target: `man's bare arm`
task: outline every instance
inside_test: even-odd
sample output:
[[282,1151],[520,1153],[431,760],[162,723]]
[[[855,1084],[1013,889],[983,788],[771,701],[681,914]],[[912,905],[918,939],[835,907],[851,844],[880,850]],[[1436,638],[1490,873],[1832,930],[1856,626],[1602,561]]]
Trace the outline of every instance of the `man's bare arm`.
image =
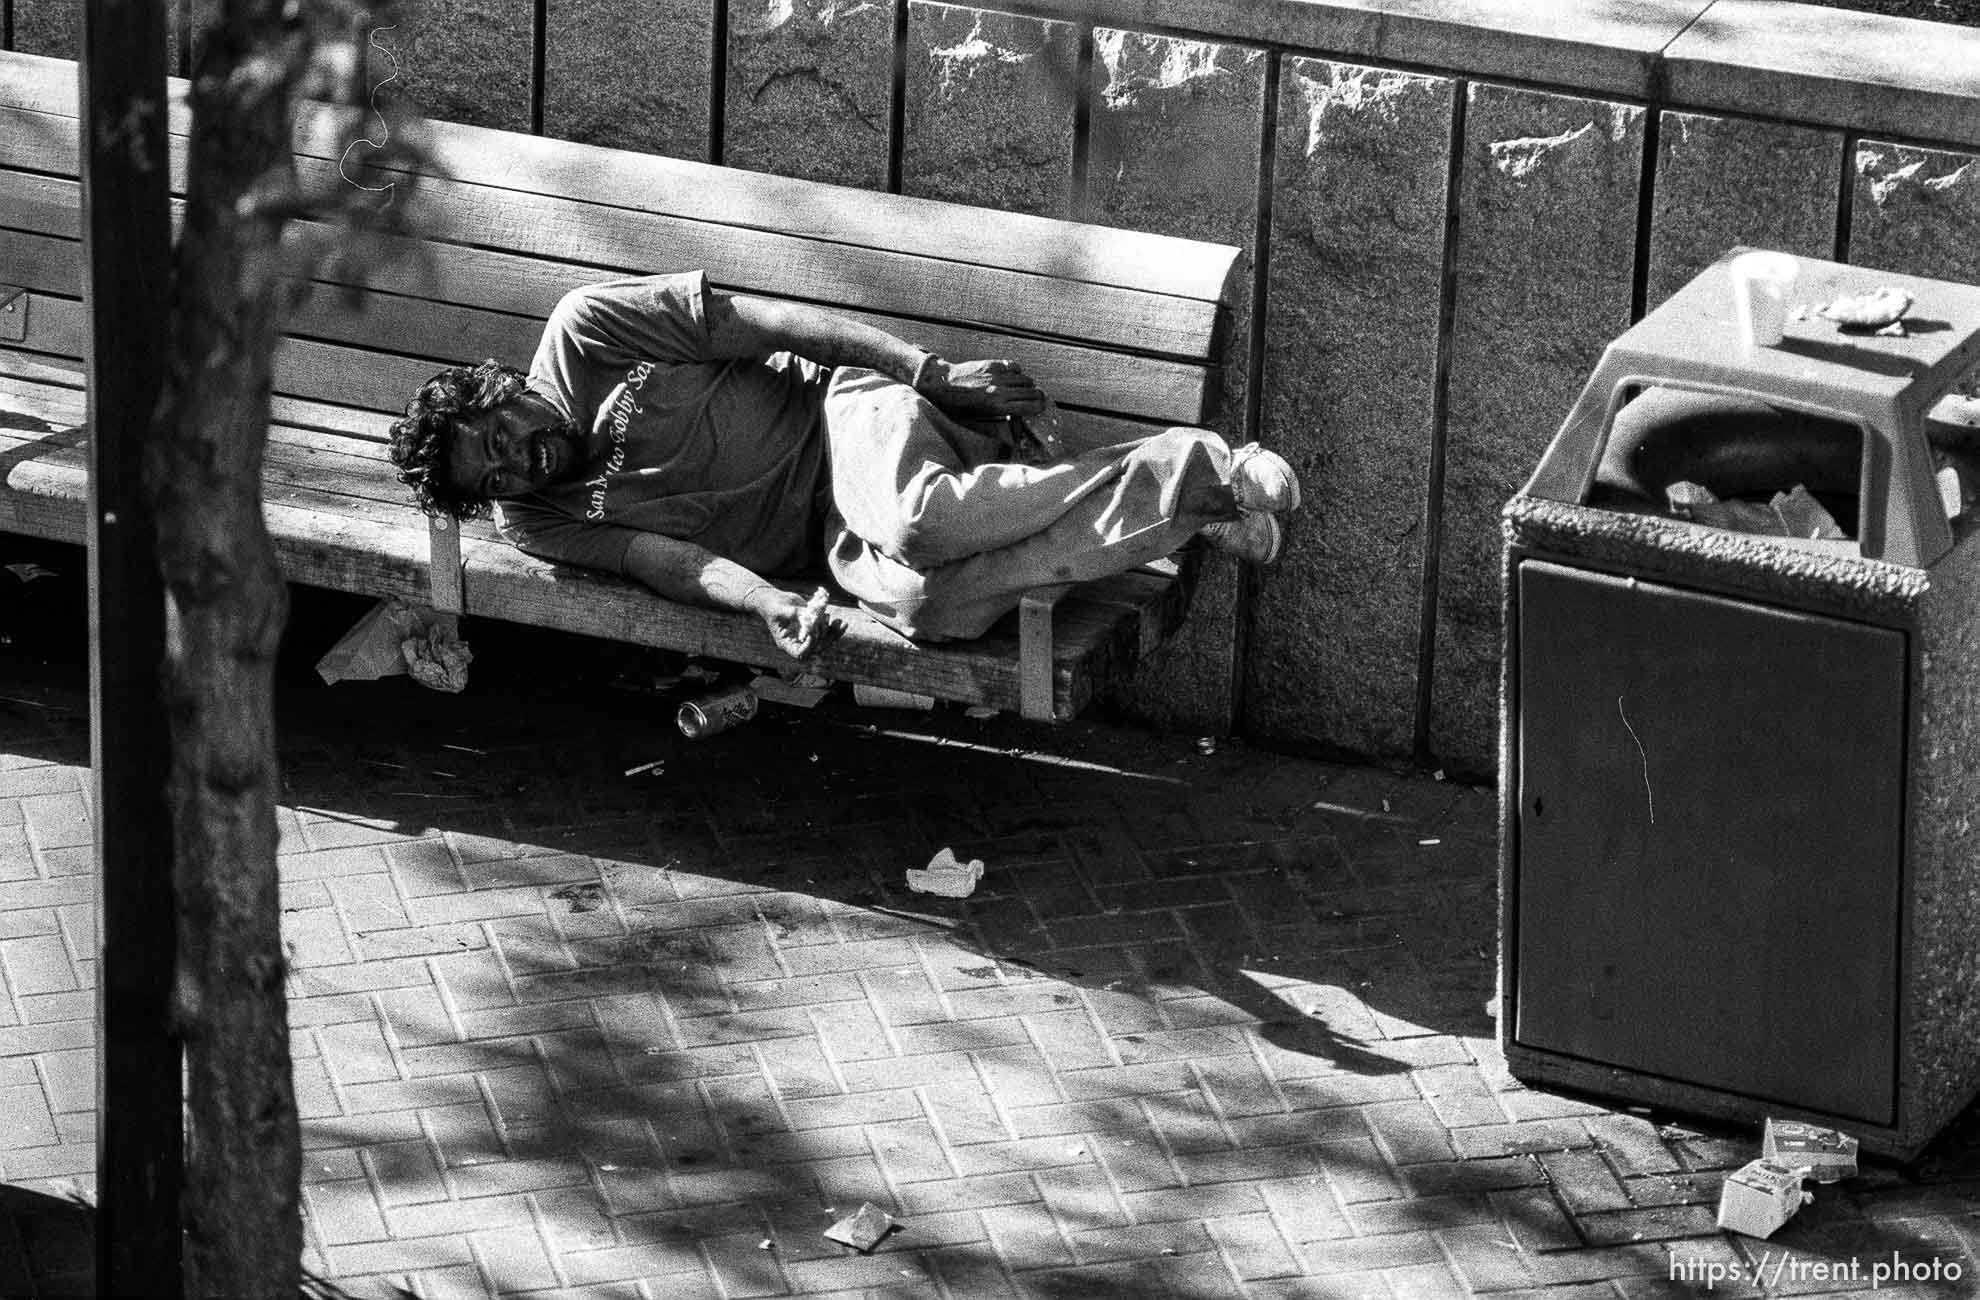
[[951,362],[866,323],[812,306],[710,290],[705,307],[711,341],[719,356],[741,358],[788,351],[827,367],[852,366],[875,370],[910,386],[947,411],[963,417],[1035,415],[1044,409],[1045,397],[1034,381],[1016,363],[1004,360]]
[[649,532],[633,537],[626,558],[626,572],[668,599],[752,614],[763,620],[776,646],[794,657],[803,658],[824,647],[834,628],[804,598],[778,588],[752,571],[696,545]]

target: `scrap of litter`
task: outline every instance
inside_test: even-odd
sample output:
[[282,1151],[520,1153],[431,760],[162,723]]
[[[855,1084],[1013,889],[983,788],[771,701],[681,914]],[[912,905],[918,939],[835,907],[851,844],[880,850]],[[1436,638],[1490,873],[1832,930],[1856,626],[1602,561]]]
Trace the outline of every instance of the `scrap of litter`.
[[1043,753],[1031,750],[1021,750],[910,731],[853,724],[839,723],[835,721],[833,725],[852,726],[866,733],[894,739],[966,750],[984,754],[1147,782],[1180,786],[1186,784],[1183,779],[1151,773],[1133,771],[1107,764]]

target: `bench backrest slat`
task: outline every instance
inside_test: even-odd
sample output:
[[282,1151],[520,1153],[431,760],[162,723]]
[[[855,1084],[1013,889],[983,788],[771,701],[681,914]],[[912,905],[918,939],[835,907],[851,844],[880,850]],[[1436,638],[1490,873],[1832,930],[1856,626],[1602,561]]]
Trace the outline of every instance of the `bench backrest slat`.
[[[494,355],[525,366],[550,308],[565,290],[599,278],[597,269],[457,246],[430,247],[425,263],[407,261],[401,287],[414,292],[435,284],[437,299],[359,289],[349,300],[336,287],[319,288],[289,326],[293,334],[318,341],[348,343],[419,362],[409,368],[381,360],[379,370],[425,376],[444,364]],[[1001,333],[840,308],[843,314],[862,319],[952,356],[1017,354],[1060,401],[1151,421],[1194,422],[1214,396],[1210,371],[1190,363],[1160,358],[1131,358],[1051,339],[1015,339]],[[0,281],[70,298],[80,294],[80,249],[76,240],[0,228]],[[353,373],[338,396],[326,388],[280,389],[285,393],[385,410],[398,410],[411,390],[380,392],[371,375]],[[45,228],[74,223],[73,212],[64,220],[43,201],[16,200],[16,224]],[[491,311],[449,299],[492,300],[523,306],[525,315]],[[79,339],[72,349],[54,346],[45,332],[31,347],[79,357]],[[56,183],[40,177],[41,198],[59,195]],[[9,189],[18,173],[0,171],[0,189]],[[481,291],[487,285],[502,285],[498,296]],[[654,269],[687,269],[684,263]]]
[[[1110,284],[1215,303],[1228,284],[1233,249],[1141,232],[1105,230],[1085,224],[1025,214],[993,213],[994,222],[979,220],[984,211],[931,200],[794,180],[705,164],[435,121],[419,124],[432,149],[455,179],[587,201],[612,193],[614,203],[687,218],[861,246],[884,234],[883,246],[936,258],[954,258],[961,246],[986,263],[1103,286]],[[0,87],[0,105],[73,118],[78,114],[75,65],[65,60],[9,55],[10,77]],[[297,152],[334,160],[342,155],[335,132],[338,113],[305,114]],[[171,133],[184,136],[189,126],[182,81],[173,78],[168,118]]]
[[[277,348],[277,394],[395,414],[419,383],[444,364],[494,355],[526,363],[541,327],[535,319],[427,304],[394,295],[360,293],[355,309],[339,301],[333,292],[319,288],[312,300],[326,300],[291,325],[291,335]],[[1131,385],[1123,382],[1109,354],[1032,340],[1020,354],[1047,389],[1069,405],[1158,423],[1189,418],[1176,413],[1205,401],[1201,372],[1178,363],[1147,363]],[[80,361],[86,347],[81,305],[77,298],[38,292],[29,294],[27,332],[22,348]],[[74,277],[75,244],[57,242],[62,250],[24,262],[10,261],[11,254],[36,247],[38,237],[0,232],[0,283]],[[957,327],[931,326],[919,332],[923,343],[950,355],[998,355],[997,338]],[[843,314],[898,331],[902,322],[855,312]],[[387,346],[419,346],[421,354],[379,349],[396,329],[404,338]]]
[[[894,327],[921,342],[922,317],[968,302],[969,322],[1005,338],[983,354],[1027,356],[1035,335],[1120,354],[1111,369],[1132,386],[1137,357],[1198,366],[1220,346],[1221,297],[1236,266],[1236,249],[809,183],[444,123],[425,124],[445,177],[422,179],[412,211],[426,241],[444,254],[446,242],[569,267],[572,283],[655,269],[655,250],[666,250],[666,269],[701,267],[725,288],[872,312],[902,322]],[[9,68],[25,68],[0,95],[20,129],[0,134],[0,167],[73,178],[76,134],[73,64],[9,55]],[[420,279],[417,293],[538,314],[547,311],[540,286],[498,275],[473,276],[470,259]],[[334,112],[307,113],[297,161],[306,181],[335,186],[342,163],[326,127]],[[32,209],[59,201],[58,189],[25,181],[3,220],[40,223]],[[1182,408],[1141,403],[1129,413],[1177,421],[1200,420],[1214,399],[1207,385]],[[183,190],[183,106],[173,109],[173,188]],[[519,296],[487,303],[479,295]]]
[[[1172,359],[1198,360],[1212,348],[1218,313],[1214,302],[1079,282],[1000,266],[834,242],[824,259],[813,239],[786,233],[682,219],[603,202],[585,202],[445,179],[426,179],[412,205],[413,217],[425,240],[457,243],[571,265],[575,283],[652,270],[661,252],[667,266],[705,269],[716,283],[731,289],[912,318],[931,304],[970,302],[977,323],[1016,335],[1044,335]],[[1,202],[0,221],[36,230],[60,216],[58,178],[43,174],[60,161],[73,175],[76,123],[58,117],[46,131],[0,137],[0,166],[23,176],[7,183],[24,191]],[[487,305],[548,311],[539,301],[527,302],[528,287],[494,276],[465,282],[451,292],[519,296]],[[339,183],[334,162],[306,157],[298,167],[304,180],[325,188]],[[450,280],[428,282],[436,290],[450,293]],[[182,138],[174,137],[174,156],[182,154]]]

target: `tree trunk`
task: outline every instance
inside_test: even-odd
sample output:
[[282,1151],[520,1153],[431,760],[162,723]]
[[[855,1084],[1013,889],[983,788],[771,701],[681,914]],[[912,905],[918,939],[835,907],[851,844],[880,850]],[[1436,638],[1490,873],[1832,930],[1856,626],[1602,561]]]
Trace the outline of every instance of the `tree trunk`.
[[156,519],[166,603],[164,694],[173,739],[170,781],[180,939],[174,1006],[187,1051],[188,1179],[185,1197],[187,1294],[197,1296],[294,1297],[300,1283],[299,1138],[291,1075],[277,883],[277,792],[272,682],[287,595],[262,517],[261,482],[276,315],[279,207],[258,201],[289,179],[293,82],[302,33],[284,20],[281,0],[224,0],[202,37],[192,88],[193,121],[185,222],[177,250],[165,393],[144,477]]

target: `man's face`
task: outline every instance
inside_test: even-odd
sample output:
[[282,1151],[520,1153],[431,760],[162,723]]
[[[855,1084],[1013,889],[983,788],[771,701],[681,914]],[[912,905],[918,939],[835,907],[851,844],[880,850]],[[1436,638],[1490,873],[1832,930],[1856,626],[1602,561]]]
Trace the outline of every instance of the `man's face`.
[[587,451],[576,427],[549,402],[531,391],[455,424],[448,472],[455,491],[475,498],[498,499],[523,495],[551,485],[580,480],[589,466]]

